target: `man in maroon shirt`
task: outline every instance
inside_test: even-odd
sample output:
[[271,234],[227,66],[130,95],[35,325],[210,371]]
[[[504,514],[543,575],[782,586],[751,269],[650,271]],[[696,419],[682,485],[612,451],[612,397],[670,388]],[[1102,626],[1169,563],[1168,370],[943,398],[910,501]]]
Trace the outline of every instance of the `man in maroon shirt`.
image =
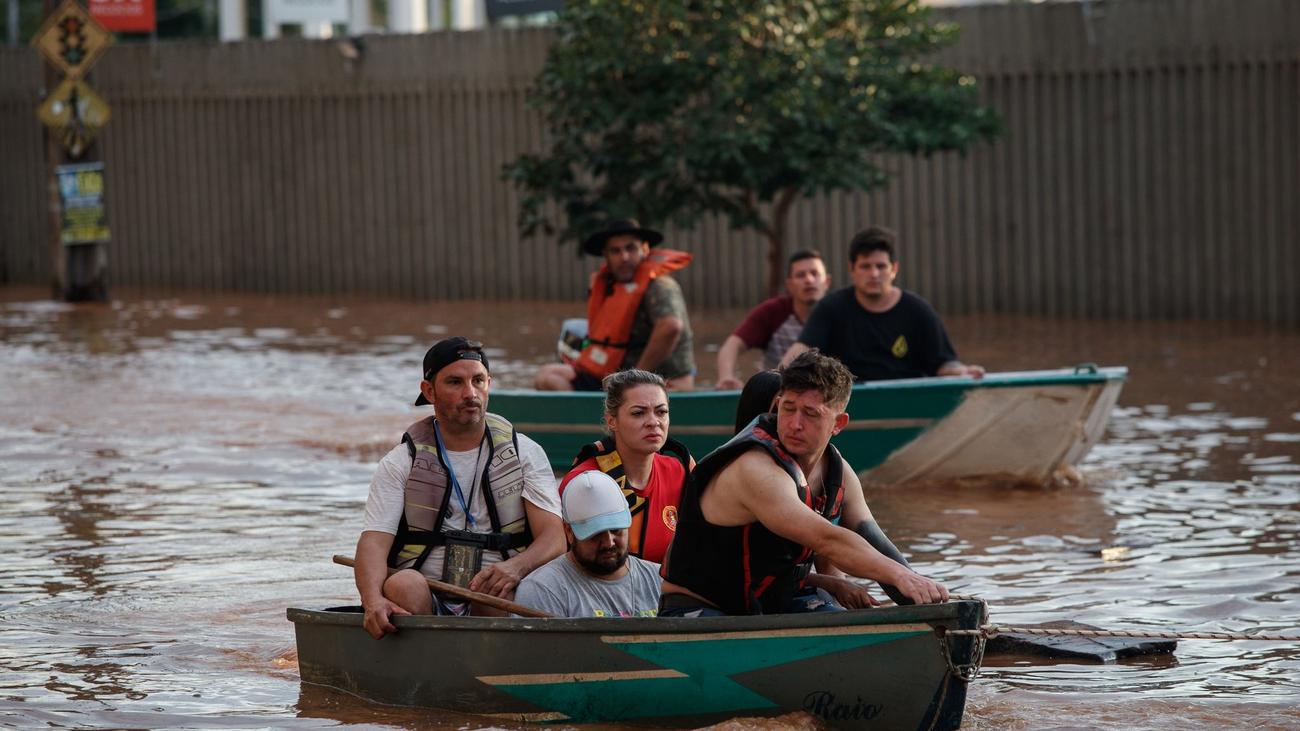
[[716,385],[717,389],[740,389],[743,384],[736,374],[736,362],[740,354],[749,349],[764,348],[763,366],[766,370],[776,368],[788,348],[797,341],[805,320],[827,291],[831,281],[819,251],[808,249],[793,253],[788,262],[787,293],[768,299],[749,312],[745,319],[722,344],[717,357],[718,377]]

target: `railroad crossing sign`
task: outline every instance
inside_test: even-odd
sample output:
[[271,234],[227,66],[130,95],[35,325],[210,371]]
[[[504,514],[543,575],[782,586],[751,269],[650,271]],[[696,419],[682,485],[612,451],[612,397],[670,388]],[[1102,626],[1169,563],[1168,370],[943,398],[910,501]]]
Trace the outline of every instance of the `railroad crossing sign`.
[[81,79],[112,42],[112,36],[81,7],[77,0],[65,0],[46,20],[33,38],[32,43],[41,53],[69,79]]
[[107,103],[92,90],[84,81],[68,79],[61,83],[37,110],[37,115],[41,122],[54,129],[63,141],[64,146],[72,157],[79,157],[111,117],[111,110]]

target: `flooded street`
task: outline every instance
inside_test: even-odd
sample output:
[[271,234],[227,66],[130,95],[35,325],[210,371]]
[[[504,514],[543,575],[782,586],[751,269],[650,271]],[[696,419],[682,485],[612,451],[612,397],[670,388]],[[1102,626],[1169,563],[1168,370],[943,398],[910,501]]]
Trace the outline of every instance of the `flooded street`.
[[[496,387],[526,387],[536,366],[552,359],[560,320],[580,313],[580,303],[424,303],[322,298],[150,294],[120,290],[111,305],[73,306],[50,302],[39,288],[0,286],[0,670],[0,725],[24,728],[322,728],[326,727],[487,728],[488,720],[431,711],[389,708],[299,683],[285,608],[357,603],[350,572],[329,562],[332,553],[352,554],[373,465],[420,413],[411,406],[424,349],[442,334],[467,334],[488,346]],[[1081,467],[1087,484],[1071,489],[952,488],[877,489],[867,495],[877,518],[921,572],[989,601],[994,624],[1011,625],[1070,619],[1110,629],[1300,633],[1300,332],[1251,323],[1055,321],[1038,317],[949,317],[949,329],[962,358],[993,370],[1025,370],[1088,363],[1129,366],[1130,376],[1106,436]],[[972,686],[964,729],[1300,728],[1300,642],[1187,641],[1172,655],[1114,665],[1040,664],[993,657]],[[701,381],[714,380],[714,352],[742,311],[692,311]]]

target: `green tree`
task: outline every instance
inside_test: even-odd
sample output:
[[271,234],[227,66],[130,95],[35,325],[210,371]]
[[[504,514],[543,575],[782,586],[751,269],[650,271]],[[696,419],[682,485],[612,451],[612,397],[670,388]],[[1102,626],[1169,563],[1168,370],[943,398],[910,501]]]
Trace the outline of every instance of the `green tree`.
[[[974,79],[928,61],[936,51],[956,40],[957,27],[933,22],[919,0],[574,0],[561,12],[548,58],[530,93],[530,103],[544,114],[550,148],[545,154],[520,156],[504,172],[523,192],[518,222],[525,235],[560,232],[560,241],[579,239],[606,216],[633,215],[647,223],[691,226],[705,213],[725,214],[733,227],[760,231],[769,243],[769,290],[776,292],[782,279],[785,234],[789,207],[800,197],[837,190],[867,190],[888,184],[889,172],[873,160],[879,152],[922,154],[966,148],[998,133],[996,113],[978,105]],[[563,215],[555,218],[549,201],[557,202]]]

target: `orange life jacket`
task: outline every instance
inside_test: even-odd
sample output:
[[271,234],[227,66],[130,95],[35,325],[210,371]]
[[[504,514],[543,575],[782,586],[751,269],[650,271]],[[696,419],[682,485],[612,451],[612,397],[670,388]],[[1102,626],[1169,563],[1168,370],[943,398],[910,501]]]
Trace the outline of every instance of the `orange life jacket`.
[[586,343],[574,366],[594,377],[601,378],[620,369],[630,345],[629,338],[637,310],[651,281],[663,274],[684,268],[694,258],[689,253],[671,249],[652,249],[639,266],[632,282],[616,283],[604,264],[593,276],[588,305],[588,333]]

